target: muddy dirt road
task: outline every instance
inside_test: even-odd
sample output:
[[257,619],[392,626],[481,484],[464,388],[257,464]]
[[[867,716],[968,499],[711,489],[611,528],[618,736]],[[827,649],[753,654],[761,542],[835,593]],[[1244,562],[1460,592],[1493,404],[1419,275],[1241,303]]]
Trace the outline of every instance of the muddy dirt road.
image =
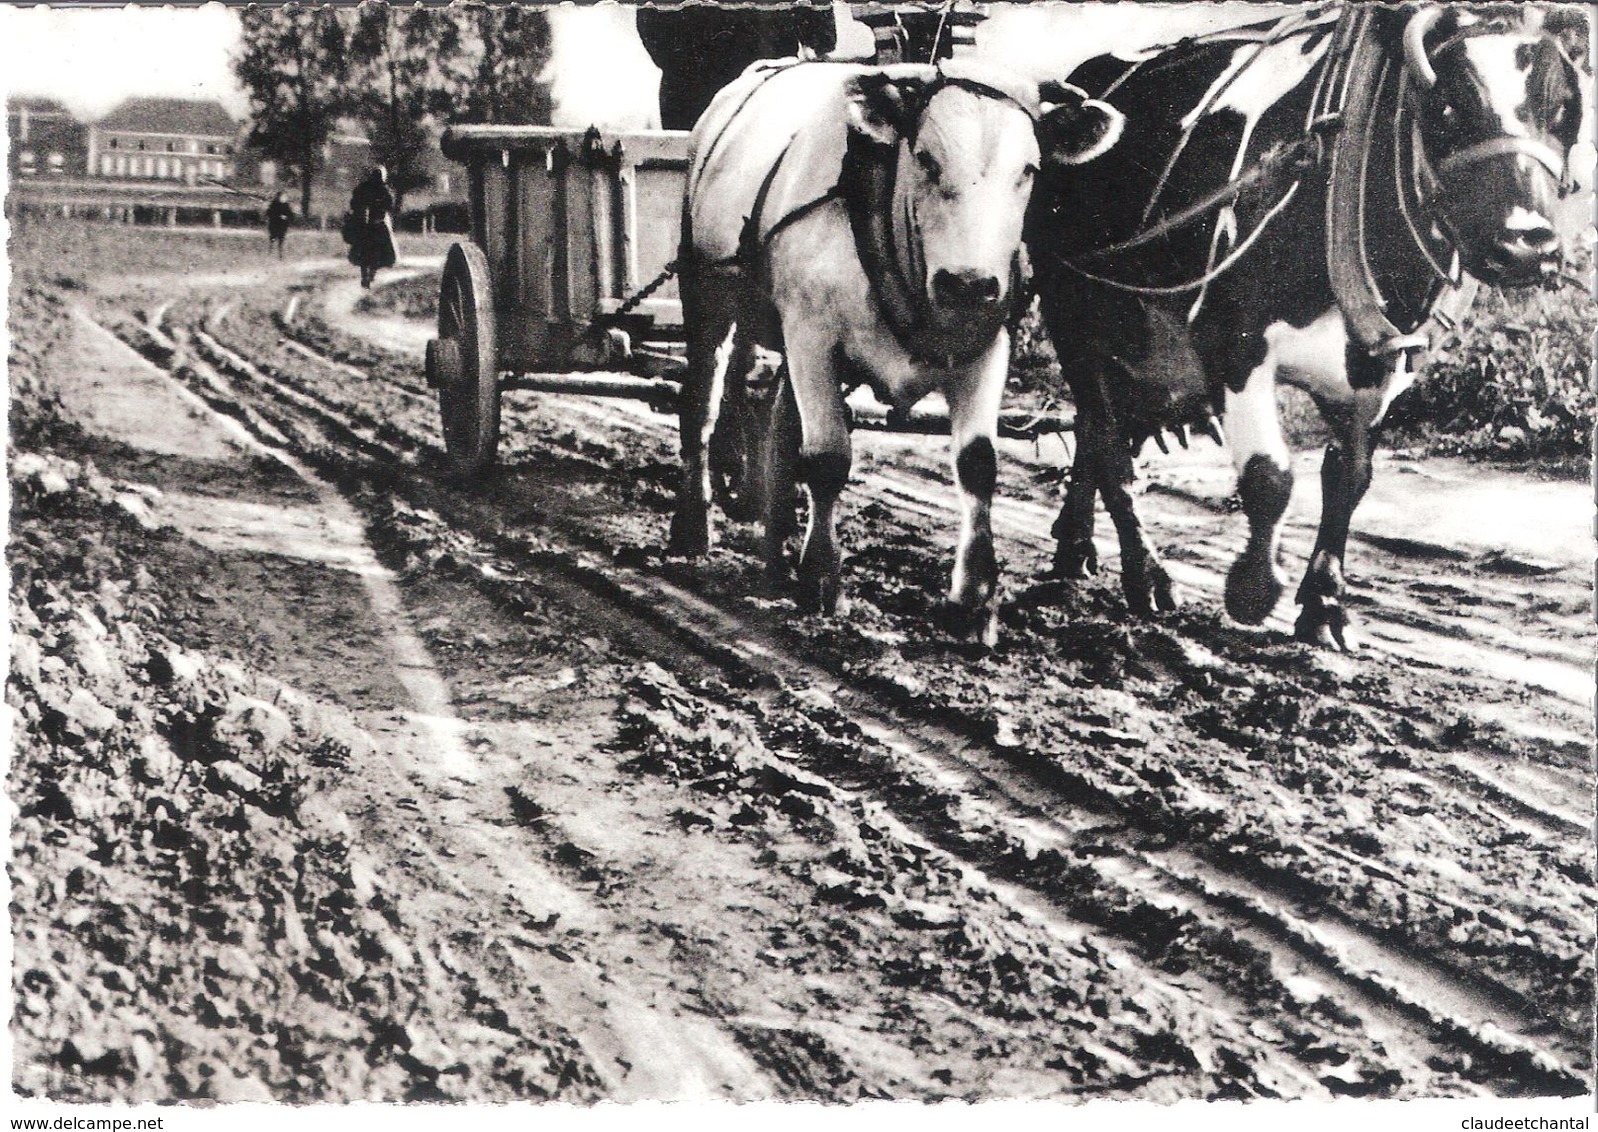
[[[136,994],[155,1053],[95,1078],[43,1021],[20,1024],[19,1079],[50,1095],[223,1095],[277,1096],[663,1098],[1446,1096],[1575,1094],[1589,1091],[1593,937],[1589,491],[1453,462],[1385,458],[1349,558],[1364,650],[1345,657],[1291,644],[1287,605],[1263,632],[1239,630],[1217,613],[1224,572],[1244,534],[1217,449],[1152,463],[1144,513],[1188,599],[1183,611],[1146,623],[1125,618],[1110,528],[1100,530],[1105,576],[1081,588],[1042,583],[1063,449],[1007,446],[995,519],[1008,594],[999,649],[980,655],[934,629],[954,531],[943,440],[862,436],[843,508],[848,614],[808,621],[759,584],[757,531],[729,523],[706,565],[661,561],[676,464],[674,422],[635,405],[519,394],[505,398],[500,470],[479,486],[452,483],[414,347],[423,330],[354,314],[352,289],[301,265],[215,280],[148,277],[78,295],[44,373],[82,430],[57,446],[106,477],[105,498],[139,495],[144,527],[126,548],[159,600],[162,632],[202,665],[293,702],[282,760],[308,735],[341,735],[337,757],[303,769],[314,817],[250,812],[260,830],[337,831],[344,910],[319,928],[232,943],[226,1010]],[[281,961],[280,988],[332,1012],[315,1041],[351,1050],[341,1062],[285,1054],[271,1020],[250,1017]],[[1284,545],[1296,571],[1313,541],[1315,457],[1307,457]],[[70,909],[60,893],[18,945],[20,972]],[[195,1049],[232,1072],[194,1076]],[[88,375],[120,392],[114,413]]]

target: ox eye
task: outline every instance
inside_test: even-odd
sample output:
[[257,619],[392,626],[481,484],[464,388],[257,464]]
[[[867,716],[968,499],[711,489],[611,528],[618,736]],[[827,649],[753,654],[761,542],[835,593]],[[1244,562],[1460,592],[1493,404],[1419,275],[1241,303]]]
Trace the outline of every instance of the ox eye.
[[942,178],[942,168],[938,161],[927,150],[917,150],[915,154],[915,158],[927,177],[931,182],[936,183]]

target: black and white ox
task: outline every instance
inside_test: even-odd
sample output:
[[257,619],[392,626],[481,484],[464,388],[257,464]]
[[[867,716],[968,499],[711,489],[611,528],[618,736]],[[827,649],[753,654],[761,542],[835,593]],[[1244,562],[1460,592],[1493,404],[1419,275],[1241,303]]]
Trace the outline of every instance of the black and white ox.
[[961,630],[991,642],[996,632],[997,571],[989,509],[996,478],[995,432],[1010,352],[1009,320],[1022,285],[1022,225],[1039,162],[1085,162],[1113,144],[1120,116],[1070,90],[1054,105],[1040,108],[1035,86],[963,63],[877,67],[811,61],[784,65],[757,64],[718,95],[696,126],[691,139],[680,271],[689,356],[680,416],[683,475],[668,553],[700,555],[710,546],[710,442],[723,392],[752,344],[783,354],[788,372],[772,412],[765,490],[767,570],[784,575],[784,544],[793,527],[795,483],[808,493],[809,519],[798,564],[801,605],[831,613],[839,597],[841,556],[835,529],[835,504],[852,468],[848,391],[867,384],[884,404],[906,409],[936,390],[948,400],[962,519],[950,596]]
[[[1127,126],[1117,148],[1089,171],[1049,170],[1035,192],[1026,232],[1047,325],[1076,399],[1079,449],[1056,528],[1055,572],[1071,578],[1096,570],[1092,533],[1095,491],[1102,496],[1121,543],[1123,588],[1135,615],[1175,606],[1170,579],[1141,529],[1128,488],[1135,448],[1161,429],[1222,419],[1251,536],[1226,579],[1226,608],[1242,624],[1263,622],[1282,594],[1277,535],[1294,481],[1277,411],[1275,382],[1284,381],[1311,394],[1332,433],[1322,468],[1323,508],[1313,555],[1299,590],[1298,638],[1346,648],[1343,561],[1351,516],[1370,483],[1375,432],[1392,398],[1412,380],[1400,353],[1355,338],[1328,271],[1328,165],[1309,138],[1337,38],[1333,20],[1307,18],[1291,35],[1265,26],[1197,39],[1139,59],[1096,57],[1073,72],[1071,81],[1123,111]],[[1562,247],[1550,220],[1582,114],[1577,74],[1560,44],[1515,13],[1369,5],[1368,27],[1388,78],[1376,99],[1364,164],[1363,239],[1345,254],[1363,258],[1391,323],[1412,329],[1426,324],[1454,263],[1489,285],[1523,285],[1547,279],[1558,270]],[[1268,174],[1219,208],[1214,191],[1256,167]],[[1272,163],[1262,155],[1296,146],[1292,160]],[[1137,237],[1164,224],[1153,241]]]

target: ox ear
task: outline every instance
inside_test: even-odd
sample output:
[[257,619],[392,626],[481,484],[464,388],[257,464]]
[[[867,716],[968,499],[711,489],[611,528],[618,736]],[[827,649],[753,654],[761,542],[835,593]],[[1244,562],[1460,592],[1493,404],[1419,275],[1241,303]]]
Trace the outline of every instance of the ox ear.
[[1109,104],[1089,97],[1079,88],[1064,83],[1046,82],[1040,86],[1041,113],[1037,125],[1037,133],[1041,151],[1045,160],[1058,165],[1079,165],[1092,160],[1112,148],[1120,137],[1125,121],[1124,115]]
[[876,144],[893,146],[913,131],[927,98],[928,83],[921,78],[892,76],[880,73],[867,73],[852,79],[846,91],[846,107],[849,127]]

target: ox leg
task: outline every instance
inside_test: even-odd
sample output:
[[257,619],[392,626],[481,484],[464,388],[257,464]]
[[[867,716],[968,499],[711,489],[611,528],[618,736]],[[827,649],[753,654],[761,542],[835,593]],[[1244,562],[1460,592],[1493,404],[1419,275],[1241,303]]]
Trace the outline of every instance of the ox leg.
[[1382,395],[1378,389],[1357,390],[1350,402],[1320,406],[1334,435],[1325,453],[1321,473],[1323,497],[1321,520],[1311,561],[1295,598],[1302,608],[1294,627],[1298,640],[1348,650],[1345,632],[1349,621],[1342,601],[1345,595],[1343,563],[1352,514],[1371,483],[1375,424],[1382,411]]
[[1291,496],[1293,477],[1289,453],[1281,430],[1275,395],[1275,362],[1269,357],[1251,372],[1241,391],[1227,390],[1224,409],[1226,434],[1238,475],[1238,491],[1250,528],[1248,544],[1229,571],[1225,588],[1226,611],[1239,623],[1261,624],[1275,607],[1285,586],[1278,566],[1280,525]]
[[1094,511],[1098,490],[1093,458],[1096,447],[1084,438],[1105,427],[1082,408],[1083,396],[1075,395],[1072,399],[1077,406],[1075,429],[1077,439],[1076,452],[1072,462],[1069,482],[1061,510],[1049,532],[1056,540],[1056,549],[1048,577],[1080,581],[1098,573],[1098,559],[1093,537]]
[[949,596],[956,612],[956,631],[991,648],[997,642],[999,593],[998,568],[991,521],[992,500],[997,480],[996,436],[999,407],[1008,370],[1009,350],[1008,333],[1000,333],[988,355],[969,372],[965,380],[945,392],[950,406],[952,460],[961,504],[961,523]]
[[1122,444],[1106,464],[1099,486],[1106,508],[1116,527],[1122,556],[1121,571],[1123,591],[1131,613],[1138,617],[1149,617],[1157,610],[1167,612],[1175,610],[1178,604],[1174,585],[1156,549],[1143,532],[1130,487],[1134,479],[1131,451]]
[[722,387],[733,350],[737,326],[734,318],[740,308],[741,280],[731,274],[711,274],[681,281],[687,341],[687,365],[679,401],[679,420],[682,475],[666,553],[671,556],[700,557],[708,552],[711,539],[710,515],[711,471],[707,455],[718,412]]
[[[1106,368],[1097,360],[1084,367],[1080,381],[1073,383],[1079,422],[1078,465],[1085,461],[1115,526],[1121,551],[1121,584],[1131,613],[1138,617],[1150,617],[1156,609],[1167,612],[1176,608],[1175,590],[1158,554],[1143,531],[1130,487],[1135,477],[1131,452],[1122,423],[1109,396]],[[1068,495],[1060,522],[1081,524],[1069,533],[1092,555],[1092,488],[1087,489],[1080,515],[1067,517],[1074,500]]]
[[1098,559],[1093,537],[1094,510],[1098,491],[1096,460],[1101,447],[1094,442],[1106,426],[1096,407],[1102,402],[1095,394],[1097,363],[1080,356],[1074,348],[1077,319],[1067,317],[1058,301],[1046,301],[1041,305],[1045,323],[1072,393],[1075,416],[1076,450],[1071,464],[1070,478],[1060,512],[1049,533],[1056,539],[1055,553],[1047,577],[1080,581],[1098,572]]
[[786,363],[777,374],[777,387],[769,421],[769,435],[762,472],[764,479],[762,495],[765,522],[764,553],[766,577],[769,584],[780,584],[788,577],[787,544],[797,531],[795,496],[798,479],[797,467],[802,437],[799,414]]
[[798,480],[804,485],[809,502],[808,522],[798,568],[801,609],[829,615],[836,611],[840,595],[842,556],[836,533],[836,504],[853,466],[847,409],[834,359],[830,328],[821,327],[807,337],[788,335],[789,380],[799,420],[800,440],[795,468]]

